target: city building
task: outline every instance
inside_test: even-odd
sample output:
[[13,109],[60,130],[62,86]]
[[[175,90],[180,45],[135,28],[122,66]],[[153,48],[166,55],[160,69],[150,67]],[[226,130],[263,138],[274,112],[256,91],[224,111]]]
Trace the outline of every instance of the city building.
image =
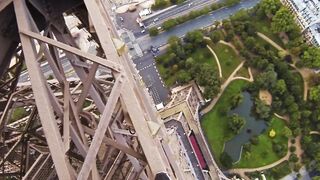
[[317,46],[320,46],[320,0],[282,0],[282,3],[288,7],[294,14],[296,18],[296,20],[298,24],[301,28],[303,33],[307,40],[309,42]]

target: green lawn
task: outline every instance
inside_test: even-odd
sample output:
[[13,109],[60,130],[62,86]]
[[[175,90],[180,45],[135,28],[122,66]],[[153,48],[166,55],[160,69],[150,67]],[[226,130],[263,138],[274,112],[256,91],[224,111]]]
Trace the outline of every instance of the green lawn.
[[213,109],[209,113],[205,114],[201,122],[202,127],[207,138],[209,145],[210,145],[216,159],[218,163],[220,155],[223,151],[223,147],[225,142],[233,137],[234,135],[227,126],[227,122],[226,119],[227,115],[226,113],[231,106],[231,102],[230,99],[235,95],[241,92],[244,87],[249,83],[243,80],[237,80],[230,83],[229,85],[225,90]]
[[250,78],[250,76],[247,68],[243,67],[241,68],[240,69],[237,73],[236,75],[239,76],[247,78]]
[[216,68],[216,64],[214,58],[212,54],[207,47],[203,48],[198,48],[191,56],[196,62],[205,63],[206,63]]
[[236,67],[241,63],[241,60],[234,50],[228,46],[220,43],[217,43],[213,48],[216,54],[219,59],[222,70],[223,79],[227,79],[231,74]]
[[[283,130],[285,126],[286,126],[284,121],[276,117],[273,117],[271,121],[267,130],[262,134],[258,136],[259,142],[260,143],[256,145],[252,145],[252,152],[251,150],[250,156],[246,156],[242,152],[241,159],[238,163],[234,165],[234,167],[239,168],[252,168],[264,166],[272,163],[280,159],[282,157],[278,157],[278,156],[273,150],[272,146],[272,142],[273,142],[277,144],[283,144],[287,147],[288,138],[283,134]],[[274,138],[270,138],[269,135],[268,135],[271,129],[275,129],[276,135]]]

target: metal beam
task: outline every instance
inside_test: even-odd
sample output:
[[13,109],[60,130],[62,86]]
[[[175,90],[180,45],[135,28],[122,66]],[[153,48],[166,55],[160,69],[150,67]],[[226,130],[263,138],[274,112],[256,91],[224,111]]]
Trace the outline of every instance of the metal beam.
[[78,112],[80,112],[86,97],[87,97],[89,90],[92,84],[94,77],[95,79],[95,74],[98,68],[98,64],[96,63],[94,63],[89,71],[89,73],[86,80],[83,84],[83,89],[76,105]]
[[113,111],[118,101],[122,87],[125,82],[124,81],[124,76],[120,75],[116,81],[112,90],[110,96],[106,105],[103,113],[97,128],[91,144],[89,148],[88,152],[82,167],[79,173],[78,178],[79,180],[86,179],[87,179],[92,168],[93,163],[95,163],[96,157],[97,154],[101,145],[104,136],[112,116]]
[[110,68],[117,72],[120,72],[122,68],[121,67],[120,65],[109,60],[104,59],[94,55],[87,53],[84,52],[78,49],[73,47],[57,41],[40,35],[31,31],[22,28],[21,30],[20,28],[20,33],[27,36],[40,41],[56,47],[60,49],[64,50],[73,54],[77,55],[81,57],[97,63],[109,68]]
[[[63,148],[62,140],[56,123],[54,114],[50,104],[50,99],[46,87],[46,83],[39,65],[36,61],[36,53],[34,50],[34,45],[32,40],[28,37],[20,33],[20,38],[24,54],[26,61],[27,68],[29,69],[29,73],[35,98],[39,113],[41,124],[42,124],[44,133],[47,139],[47,142],[51,152],[56,169],[58,175],[60,179],[73,179],[71,174],[68,169],[70,165],[66,158]],[[18,27],[21,31],[23,29],[26,30],[31,29],[29,17],[30,18],[25,1],[20,0],[18,1],[14,1],[14,6]]]
[[5,8],[11,3],[14,1],[12,0],[0,0],[0,12]]
[[[110,138],[104,136],[103,139],[103,143],[104,143],[113,147],[120,150],[121,151],[125,152],[125,153],[134,157],[137,159],[139,159],[146,162],[146,161],[145,157],[141,154],[126,146],[125,145],[118,142]],[[94,135],[94,130],[87,127],[84,127],[85,132],[91,135]]]

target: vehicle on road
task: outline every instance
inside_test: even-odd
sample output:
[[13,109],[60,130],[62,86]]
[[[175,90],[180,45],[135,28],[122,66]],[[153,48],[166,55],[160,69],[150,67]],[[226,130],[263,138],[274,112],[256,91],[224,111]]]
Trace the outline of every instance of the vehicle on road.
[[158,47],[150,46],[150,50],[152,53],[156,53],[159,52],[159,48]]
[[146,16],[152,14],[152,13],[151,9],[145,8],[147,9],[143,9],[143,10],[139,12],[139,16],[142,18],[144,16]]
[[145,27],[144,23],[140,22],[139,25],[141,28]]
[[145,33],[146,30],[144,28],[141,32],[142,34]]
[[153,22],[155,22],[159,20],[159,18],[155,18],[154,20],[153,18]]

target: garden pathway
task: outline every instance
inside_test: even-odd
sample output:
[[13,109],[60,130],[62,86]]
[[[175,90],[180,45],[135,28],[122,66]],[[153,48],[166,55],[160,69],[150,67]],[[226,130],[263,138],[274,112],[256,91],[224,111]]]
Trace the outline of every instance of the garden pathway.
[[289,122],[289,118],[288,115],[286,115],[282,116],[276,113],[274,113],[275,116],[286,121],[287,122]]
[[216,62],[218,66],[219,73],[219,77],[222,78],[222,71],[221,67],[220,62],[216,54],[212,48],[208,45],[207,46],[207,47],[213,55],[215,58]]
[[310,133],[308,134],[312,135],[310,134],[315,134],[320,135],[320,132],[318,131],[310,131]]
[[299,161],[297,162],[301,163],[302,161],[302,156],[304,152],[301,146],[301,138],[302,136],[300,135],[295,138],[295,142],[294,146],[296,147],[295,153],[299,159]]

